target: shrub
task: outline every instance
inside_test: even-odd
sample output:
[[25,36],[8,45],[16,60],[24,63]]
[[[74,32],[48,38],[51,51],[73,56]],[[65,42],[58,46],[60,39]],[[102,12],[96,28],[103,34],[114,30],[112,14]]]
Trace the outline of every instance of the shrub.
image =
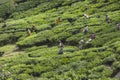
[[2,34],[0,37],[0,46],[2,46],[6,44],[11,42],[11,39],[10,39],[12,35],[12,34],[7,35],[9,34]]
[[26,79],[26,80],[31,77],[30,75],[26,74],[21,74],[17,75],[18,76],[14,79],[22,80]]
[[58,34],[57,34],[51,37],[50,40],[53,42],[59,42],[57,41],[62,40],[64,43],[66,39],[71,36],[71,34],[67,32],[63,32]]
[[113,53],[113,55],[106,57],[103,61],[103,63],[111,66],[114,61],[116,61],[116,57]]
[[4,17],[2,18],[6,19],[11,16],[9,15],[14,11],[15,7],[14,2],[13,0],[9,0],[9,1],[2,2],[4,3],[0,5],[0,10],[1,14],[0,12],[0,17]]
[[[47,44],[46,40],[50,38],[50,37],[54,35],[54,33],[52,31],[48,30],[41,32],[32,36],[28,37],[22,41],[18,42],[17,43],[18,47],[22,48],[25,47],[29,47],[35,45],[40,45]],[[46,34],[47,32],[47,36]]]

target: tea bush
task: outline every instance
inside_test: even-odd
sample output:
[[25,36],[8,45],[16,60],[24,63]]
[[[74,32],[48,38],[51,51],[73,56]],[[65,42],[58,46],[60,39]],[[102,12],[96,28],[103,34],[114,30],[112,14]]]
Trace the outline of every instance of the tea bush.
[[[119,63],[120,59],[119,55],[120,49],[120,40],[119,36],[120,34],[118,30],[116,30],[116,24],[119,23],[120,6],[119,5],[120,1],[116,0],[72,0],[51,0],[53,1],[45,0],[14,0],[15,6],[14,12],[10,9],[10,16],[6,18],[5,23],[6,21],[7,27],[2,28],[3,22],[3,18],[2,18],[5,14],[2,13],[7,9],[4,8],[4,4],[0,5],[0,12],[2,9],[0,20],[0,52],[4,52],[5,55],[1,54],[0,61],[0,72],[3,76],[0,79],[3,80],[61,80],[116,80],[115,76],[119,73],[120,66]],[[92,40],[87,44],[86,43],[81,51],[79,48],[79,41],[84,38],[85,42],[89,39],[92,32],[94,32],[96,36],[96,39]],[[31,36],[27,36],[26,28],[32,28],[32,24],[36,26],[37,32],[32,32]],[[63,50],[65,54],[61,55],[58,54],[59,50],[58,43],[59,39],[63,42],[64,46]],[[87,34],[84,34],[83,31],[86,26],[90,26]],[[60,24],[55,24],[59,16],[61,20]],[[108,15],[110,23],[106,22],[106,15]],[[88,14],[89,18],[85,18],[84,14]],[[11,74],[7,74],[8,70]]]

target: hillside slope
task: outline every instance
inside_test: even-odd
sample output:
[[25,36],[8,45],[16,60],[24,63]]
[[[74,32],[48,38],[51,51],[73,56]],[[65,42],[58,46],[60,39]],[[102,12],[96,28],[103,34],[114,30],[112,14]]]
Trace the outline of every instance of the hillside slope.
[[[120,22],[120,0],[9,0],[5,0],[0,2],[0,12],[1,10],[0,17],[0,56],[0,80],[119,80],[120,78],[120,30],[116,30],[116,24]],[[82,50],[79,49],[79,42],[82,38],[86,41],[90,39],[91,33],[95,33],[96,36],[97,37],[90,42],[85,44]],[[58,55],[59,48],[57,46],[60,39],[64,44],[64,55]],[[34,24],[37,30],[36,32],[32,32],[30,36],[28,36],[26,28],[31,28]],[[83,34],[83,29],[87,26],[90,28],[87,34]],[[55,21],[59,17],[61,18],[61,22],[57,25]],[[6,23],[6,27],[2,27],[4,21]],[[85,18],[84,14],[89,15],[89,18]],[[108,15],[108,20],[106,20],[106,15]]]

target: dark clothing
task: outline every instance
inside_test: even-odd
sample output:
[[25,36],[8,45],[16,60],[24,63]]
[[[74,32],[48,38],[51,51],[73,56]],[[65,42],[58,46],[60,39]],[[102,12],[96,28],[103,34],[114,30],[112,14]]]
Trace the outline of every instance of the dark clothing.
[[109,23],[109,18],[107,14],[106,17],[106,22]]
[[84,32],[83,30],[84,34],[86,34],[88,33],[88,27],[89,26],[85,27]]
[[37,32],[37,30],[35,26],[32,26],[31,31],[33,32]]
[[88,32],[89,31],[85,29],[84,32],[84,34],[87,34]]
[[63,54],[63,48],[61,47],[59,51],[59,54]]
[[61,41],[59,44],[59,49],[60,47],[58,54],[63,54],[63,43]]
[[94,33],[91,34],[91,39],[95,39],[96,37]]

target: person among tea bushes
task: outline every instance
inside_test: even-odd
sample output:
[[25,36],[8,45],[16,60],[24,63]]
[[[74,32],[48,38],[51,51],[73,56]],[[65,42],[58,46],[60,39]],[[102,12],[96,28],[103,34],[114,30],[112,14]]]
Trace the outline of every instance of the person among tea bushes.
[[25,29],[27,30],[27,36],[31,36],[31,32],[30,28]]
[[92,33],[90,36],[91,39],[95,39],[96,38],[95,33]]
[[61,20],[59,16],[58,19],[57,18],[56,23],[57,25],[60,24]]
[[86,26],[83,31],[85,35],[86,34],[88,33],[88,26]]
[[119,30],[120,30],[120,22],[118,25],[117,23],[116,29]]
[[87,40],[86,43],[89,43],[93,40],[91,38]]
[[58,48],[59,46],[59,50],[58,54],[63,54],[63,46],[64,48],[62,41],[60,39],[59,43]]
[[79,42],[79,48],[80,50],[83,49],[84,43],[85,43],[83,39],[82,38]]
[[37,32],[36,26],[34,25],[32,25],[31,31],[33,32]]
[[109,19],[110,20],[108,15],[106,13],[105,17],[105,21],[108,23],[109,23]]
[[85,46],[84,44],[85,48],[89,48],[93,46],[92,41],[91,43],[92,39],[90,38],[85,42]]
[[86,19],[90,18],[89,17],[89,15],[85,14],[83,14]]

